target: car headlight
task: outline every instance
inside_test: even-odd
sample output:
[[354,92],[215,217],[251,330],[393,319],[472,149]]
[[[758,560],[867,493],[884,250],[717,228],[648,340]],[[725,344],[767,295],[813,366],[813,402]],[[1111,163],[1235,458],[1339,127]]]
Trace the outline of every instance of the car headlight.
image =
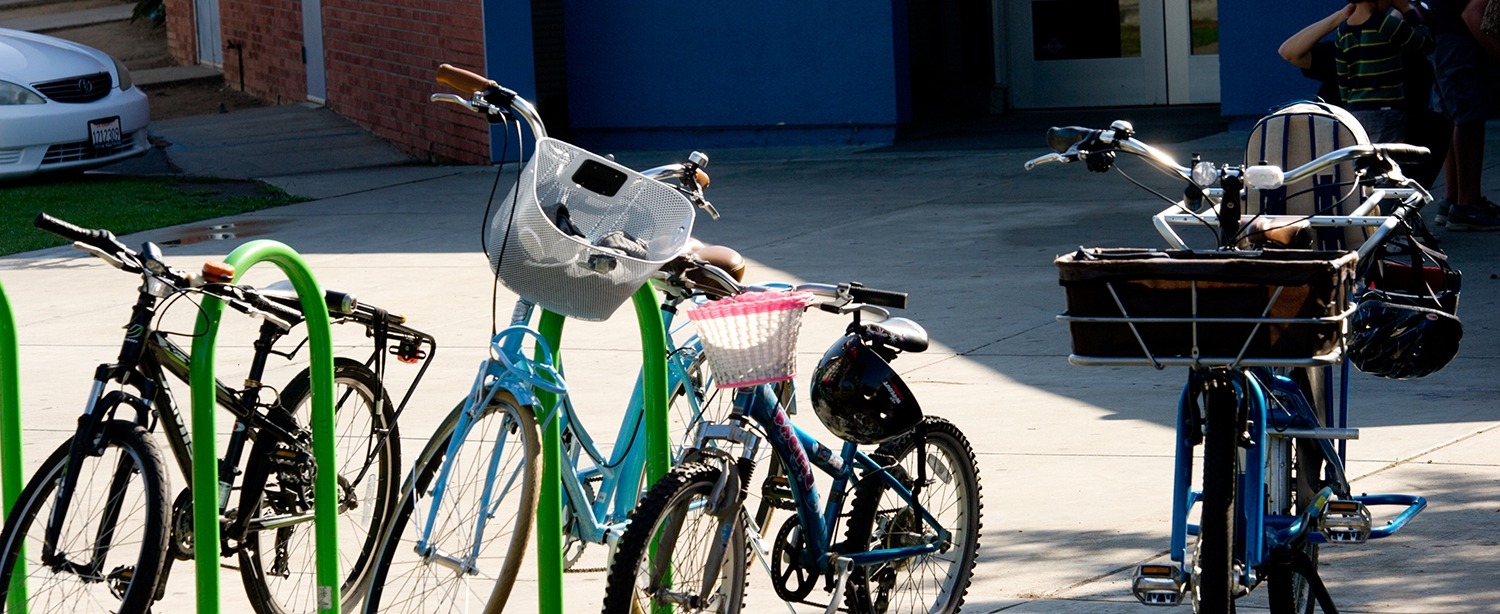
[[0,81],[0,105],[42,104],[46,102],[45,99],[28,89],[15,83]]
[[119,89],[123,91],[128,90],[133,86],[129,70],[117,59],[111,57],[115,67],[118,78]]

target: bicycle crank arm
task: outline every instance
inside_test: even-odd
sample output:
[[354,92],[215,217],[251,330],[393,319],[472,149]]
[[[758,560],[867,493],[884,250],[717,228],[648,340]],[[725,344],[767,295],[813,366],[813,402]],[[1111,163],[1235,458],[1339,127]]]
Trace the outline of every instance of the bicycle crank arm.
[[251,519],[247,525],[247,532],[271,530],[313,521],[316,514],[310,512],[302,514],[288,514]]
[[824,614],[833,614],[838,608],[843,601],[843,594],[852,569],[852,560],[842,556],[834,555],[832,560],[838,571],[838,578],[835,589],[828,606]]

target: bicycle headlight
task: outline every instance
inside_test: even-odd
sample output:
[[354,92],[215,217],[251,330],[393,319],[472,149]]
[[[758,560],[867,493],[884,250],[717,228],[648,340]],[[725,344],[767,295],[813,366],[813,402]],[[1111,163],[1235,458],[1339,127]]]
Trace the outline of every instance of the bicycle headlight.
[[110,56],[116,70],[119,89],[123,91],[131,89],[133,84],[129,70],[118,60]]
[[1205,188],[1213,186],[1219,180],[1219,171],[1212,162],[1205,161],[1195,164],[1192,170],[1191,177],[1192,182],[1200,188]]
[[14,83],[4,81],[0,81],[0,105],[42,104],[46,102],[44,98],[25,87]]

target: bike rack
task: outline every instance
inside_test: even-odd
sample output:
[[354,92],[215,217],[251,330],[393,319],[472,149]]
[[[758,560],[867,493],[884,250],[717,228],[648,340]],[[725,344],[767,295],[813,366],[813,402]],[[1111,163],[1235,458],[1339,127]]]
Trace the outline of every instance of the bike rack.
[[[0,520],[9,513],[24,486],[22,452],[17,340],[14,318],[4,287],[0,283],[0,497],[4,506],[0,511]],[[9,596],[9,611],[25,614],[28,599],[24,557],[17,562],[17,569]]]
[[[343,584],[339,569],[337,535],[337,479],[334,444],[334,384],[330,321],[323,290],[302,258],[293,249],[277,241],[259,240],[244,244],[229,254],[225,261],[234,267],[236,281],[253,265],[266,260],[274,264],[290,279],[300,298],[308,336],[311,361],[313,447],[317,473],[315,484],[315,540],[318,613],[337,614],[341,611],[339,589]],[[215,343],[224,302],[210,295],[204,297],[195,330],[190,373],[192,418],[191,423],[193,466],[194,544],[197,587],[197,613],[218,614],[220,605],[219,576],[220,540],[218,509],[218,472],[216,452]]]
[[[632,296],[642,341],[646,448],[646,484],[654,483],[670,469],[667,421],[667,389],[666,340],[659,299],[649,282],[636,291]],[[561,515],[561,477],[562,459],[559,422],[549,415],[537,417],[547,426],[542,434],[543,468],[536,520],[539,611],[543,614],[563,614],[563,578]],[[565,316],[544,310],[539,321],[538,330],[555,351],[554,361],[560,366],[560,340]],[[556,396],[541,390],[536,393],[543,407],[555,407]]]

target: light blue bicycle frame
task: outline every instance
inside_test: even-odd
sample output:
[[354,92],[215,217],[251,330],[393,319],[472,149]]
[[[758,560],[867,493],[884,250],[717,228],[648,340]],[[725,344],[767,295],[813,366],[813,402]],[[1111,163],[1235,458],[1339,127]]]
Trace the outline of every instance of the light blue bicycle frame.
[[[639,375],[616,441],[630,443],[615,446],[607,463],[572,409],[562,372],[552,363],[553,349],[527,325],[531,309],[527,308],[512,326],[497,334],[491,344],[497,357],[484,361],[449,441],[444,462],[434,482],[427,520],[416,545],[422,556],[434,556],[429,542],[456,455],[480,414],[500,390],[508,391],[522,405],[541,407],[534,390],[538,388],[556,395],[559,403],[544,415],[560,416],[562,431],[572,433],[571,461],[576,468],[580,451],[586,452],[594,466],[587,469],[561,472],[568,505],[575,519],[575,537],[591,543],[605,543],[608,535],[622,533],[626,518],[638,501],[641,476],[645,466],[643,382]],[[459,563],[465,572],[471,572],[480,549],[485,527],[493,509],[516,485],[516,474],[503,478],[497,474],[502,453],[509,439],[509,429],[502,426],[497,436],[482,490],[480,509],[487,511],[475,519],[473,548]],[[676,346],[668,333],[668,390],[691,389],[688,371],[698,354],[697,336],[690,337],[683,346]],[[540,362],[525,357],[521,347],[526,336],[531,336],[546,359]],[[602,476],[601,487],[591,501],[581,486],[595,476]],[[689,392],[685,394],[695,420],[702,413],[701,399]],[[663,310],[663,321],[670,334],[682,328],[672,328],[673,312]]]

